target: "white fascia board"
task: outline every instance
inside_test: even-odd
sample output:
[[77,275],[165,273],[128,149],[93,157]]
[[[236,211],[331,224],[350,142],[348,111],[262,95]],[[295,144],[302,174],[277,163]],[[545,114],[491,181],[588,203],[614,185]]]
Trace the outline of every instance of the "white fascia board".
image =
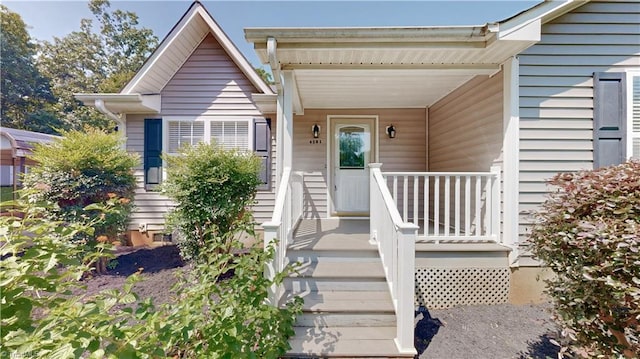
[[273,94],[274,92],[269,86],[257,73],[253,67],[230,39],[207,11],[200,5],[196,10],[206,22],[215,37],[236,64],[258,90],[266,94]]
[[401,42],[447,41],[483,41],[487,32],[487,25],[470,26],[428,27],[333,27],[323,28],[319,27],[301,28],[245,28],[245,37],[247,41],[261,47],[265,45],[268,37],[275,37],[280,44],[288,43],[318,43],[329,42],[333,43],[352,42],[361,43],[365,42],[376,43]]
[[587,3],[589,0],[559,0],[549,1],[547,0],[515,16],[503,21],[489,25],[490,30],[498,33],[498,39],[524,41],[539,41],[540,35],[538,30],[537,39],[535,28],[540,28],[542,24],[546,23],[574,9]]
[[146,112],[159,113],[161,109],[161,95],[157,94],[152,95],[132,94],[108,93],[77,93],[73,96],[85,105],[95,107],[95,102],[100,99],[110,111],[117,113],[137,113]]
[[261,112],[264,114],[271,113],[271,114],[276,113],[277,109],[277,94],[272,94],[252,93],[251,96],[253,101]]

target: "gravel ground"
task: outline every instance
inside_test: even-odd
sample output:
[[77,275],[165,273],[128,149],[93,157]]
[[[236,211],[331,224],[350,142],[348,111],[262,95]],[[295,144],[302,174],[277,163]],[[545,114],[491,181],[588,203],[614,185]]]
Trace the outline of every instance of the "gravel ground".
[[[549,305],[504,305],[466,306],[443,310],[433,310],[417,313],[416,320],[416,348],[420,354],[418,359],[509,359],[513,358],[524,359],[532,358],[536,359],[557,358],[557,348],[548,341],[556,333],[549,311]],[[135,284],[134,291],[142,298],[153,297],[155,305],[173,300],[170,289],[176,281],[175,272],[188,269],[180,258],[178,250],[174,245],[151,248],[121,248],[117,258],[117,266],[104,275],[88,279],[86,294],[92,294],[108,288],[122,288],[127,276],[141,269],[144,281]]]
[[558,332],[551,318],[550,305],[520,305],[503,304],[499,305],[487,305],[469,306],[440,310],[432,310],[416,315],[416,347],[420,353],[419,358],[475,359],[548,358],[557,358],[558,348],[548,341]]

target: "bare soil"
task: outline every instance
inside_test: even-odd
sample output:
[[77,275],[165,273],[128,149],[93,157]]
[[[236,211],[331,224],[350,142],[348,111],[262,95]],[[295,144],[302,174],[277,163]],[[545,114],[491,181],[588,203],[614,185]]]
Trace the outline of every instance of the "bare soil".
[[[551,317],[549,305],[520,305],[503,304],[499,305],[468,306],[442,310],[424,310],[416,313],[416,347],[419,359],[485,359],[525,359],[532,358],[536,359],[557,358],[558,348],[548,340],[558,333]],[[144,280],[135,285],[134,290],[142,300],[151,297],[156,305],[174,300],[170,289],[177,281],[175,273],[189,269],[189,265],[181,260],[177,246],[167,245],[151,248],[141,248],[121,247],[117,256],[117,265],[105,274],[86,280],[87,294],[93,294],[105,289],[121,289],[126,277],[140,270]]]

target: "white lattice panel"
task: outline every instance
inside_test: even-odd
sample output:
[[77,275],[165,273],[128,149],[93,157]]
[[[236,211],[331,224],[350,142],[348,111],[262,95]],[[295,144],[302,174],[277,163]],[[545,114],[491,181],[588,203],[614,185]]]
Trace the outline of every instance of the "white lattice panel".
[[421,305],[430,309],[447,308],[460,305],[491,304],[507,303],[509,296],[509,268],[416,268],[416,277],[415,296],[416,306]]

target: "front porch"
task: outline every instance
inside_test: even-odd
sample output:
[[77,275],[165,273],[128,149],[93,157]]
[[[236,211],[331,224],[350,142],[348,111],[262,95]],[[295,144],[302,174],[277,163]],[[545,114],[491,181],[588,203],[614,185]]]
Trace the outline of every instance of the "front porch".
[[304,219],[306,184],[303,173],[284,168],[272,221],[263,224],[266,246],[277,241],[275,261],[267,269],[267,276],[273,276],[292,263],[301,264],[298,273],[287,278],[281,287],[273,289],[271,299],[274,304],[297,294],[305,300],[304,313],[297,321],[296,336],[292,340],[291,356],[367,356],[398,357],[415,355],[413,332],[414,310],[418,304],[433,308],[464,304],[485,304],[507,302],[510,247],[501,244],[495,221],[499,213],[500,194],[498,173],[382,173],[379,164],[372,164],[368,170],[370,214],[369,218],[353,219],[340,218]]
[[[474,292],[448,283],[470,283],[488,275],[500,288],[486,286],[488,292],[508,291],[508,270],[517,256],[518,218],[518,61],[515,55],[538,40],[533,36],[539,24],[528,22],[512,29],[498,26],[442,28],[245,29],[245,35],[273,72],[277,96],[253,96],[263,113],[276,114],[275,163],[276,200],[272,219],[263,224],[266,245],[278,242],[275,259],[265,272],[272,277],[289,263],[301,259],[305,265],[299,275],[287,279],[284,286],[272,289],[273,304],[297,291],[310,299],[299,325],[296,353],[302,355],[333,355],[338,344],[313,346],[319,332],[335,339],[353,332],[339,328],[383,326],[395,346],[396,354],[383,356],[414,356],[413,329],[415,305],[444,305],[464,303],[458,294],[447,303],[446,295],[435,295],[442,283],[454,293],[460,288],[468,293]],[[361,341],[359,354],[348,352],[347,356],[378,356]],[[359,217],[368,218],[358,224],[343,221]],[[425,279],[427,284],[416,283],[416,278]],[[490,300],[505,300],[503,295]],[[434,297],[446,299],[429,302]]]
[[[290,341],[292,348],[287,355],[294,357],[412,357],[412,354],[401,351],[396,345],[398,318],[377,243],[371,243],[369,233],[371,225],[368,219],[333,219],[301,219],[293,232],[291,242],[286,250],[285,263],[299,263],[299,273],[285,279],[281,294],[283,301],[296,294],[304,299],[303,313],[297,320],[294,337]],[[500,294],[509,291],[508,279],[494,274],[499,270],[508,270],[508,248],[490,242],[479,242],[473,245],[458,243],[441,244],[419,243],[416,248],[415,284],[411,316],[415,307],[422,305],[431,309],[448,307],[448,304],[486,304],[505,303],[506,296]],[[457,278],[436,289],[435,284],[441,283],[448,270],[456,272]],[[483,285],[473,289],[473,282]],[[413,320],[408,324],[413,331]],[[471,277],[465,278],[467,271]]]

